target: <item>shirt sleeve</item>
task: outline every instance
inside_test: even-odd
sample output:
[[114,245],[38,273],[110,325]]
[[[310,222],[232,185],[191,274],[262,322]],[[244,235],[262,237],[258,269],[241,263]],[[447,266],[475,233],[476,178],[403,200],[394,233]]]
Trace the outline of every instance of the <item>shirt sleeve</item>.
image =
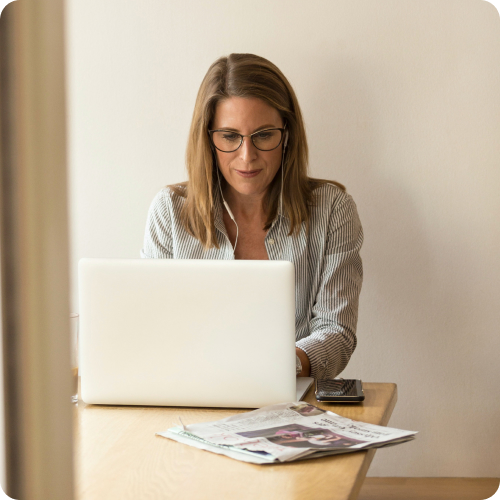
[[165,188],[156,195],[151,204],[148,212],[143,247],[140,253],[141,258],[154,258],[173,259],[172,230],[170,208],[170,198]]
[[363,240],[363,232],[355,204],[351,196],[346,194],[346,198],[337,206],[333,208],[329,218],[322,275],[309,326],[310,335],[296,342],[296,346],[306,352],[311,364],[311,376],[315,378],[335,378],[346,366],[357,344],[356,333],[359,297],[363,275],[361,258],[359,253]]

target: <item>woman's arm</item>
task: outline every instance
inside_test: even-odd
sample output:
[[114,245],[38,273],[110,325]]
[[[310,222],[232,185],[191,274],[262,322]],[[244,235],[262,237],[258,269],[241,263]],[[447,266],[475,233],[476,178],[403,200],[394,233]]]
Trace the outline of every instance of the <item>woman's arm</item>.
[[361,259],[359,253],[363,239],[363,232],[354,201],[345,193],[345,199],[332,209],[329,219],[321,280],[309,324],[310,335],[296,342],[296,347],[305,353],[310,363],[310,375],[316,378],[334,378],[345,368],[356,346],[356,330],[358,314],[358,302],[363,276]]

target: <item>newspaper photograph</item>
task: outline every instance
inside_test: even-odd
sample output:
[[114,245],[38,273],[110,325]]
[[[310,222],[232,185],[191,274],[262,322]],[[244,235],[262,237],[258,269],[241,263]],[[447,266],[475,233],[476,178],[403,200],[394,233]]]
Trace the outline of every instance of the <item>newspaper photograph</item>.
[[176,441],[243,461],[260,464],[286,462],[303,459],[349,452],[398,444],[414,439],[416,432],[375,425],[349,419],[329,411],[323,410],[305,402],[294,402],[269,406],[216,421],[197,424],[181,425],[156,434]]

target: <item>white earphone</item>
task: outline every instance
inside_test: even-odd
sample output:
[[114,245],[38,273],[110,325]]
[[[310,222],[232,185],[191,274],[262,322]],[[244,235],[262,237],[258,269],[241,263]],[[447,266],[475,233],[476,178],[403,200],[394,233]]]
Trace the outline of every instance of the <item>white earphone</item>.
[[[281,180],[280,205],[280,213],[279,230],[279,234],[281,231],[281,222],[283,214],[282,197],[283,193],[284,177],[284,158],[289,136],[288,130],[286,130],[285,140],[284,141],[282,158],[281,169],[281,175],[282,179]],[[286,123],[285,126],[286,128]]]
[[219,189],[223,203],[231,219],[232,219],[236,226],[237,232],[236,236],[235,243],[233,250],[234,251],[236,250],[237,242],[238,241],[239,229],[234,217],[234,216],[229,206],[224,198],[221,186],[220,179],[219,168],[217,160],[217,155],[212,145],[212,150],[214,155],[215,165],[217,173]]
[[[226,201],[223,198],[223,203],[226,209],[227,210],[230,217],[235,223],[237,225],[231,210],[228,205]],[[219,185],[220,183],[220,178],[219,180]]]

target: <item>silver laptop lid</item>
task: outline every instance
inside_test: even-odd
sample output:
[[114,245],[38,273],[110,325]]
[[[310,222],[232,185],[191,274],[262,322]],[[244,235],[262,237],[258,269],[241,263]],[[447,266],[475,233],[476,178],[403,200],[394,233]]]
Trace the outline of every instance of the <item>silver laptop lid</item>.
[[82,259],[79,264],[80,328],[80,366],[82,399],[87,403],[102,404],[231,407],[253,408],[280,402],[293,401],[296,397],[295,358],[295,294],[293,264],[285,261],[241,261],[142,259]]

